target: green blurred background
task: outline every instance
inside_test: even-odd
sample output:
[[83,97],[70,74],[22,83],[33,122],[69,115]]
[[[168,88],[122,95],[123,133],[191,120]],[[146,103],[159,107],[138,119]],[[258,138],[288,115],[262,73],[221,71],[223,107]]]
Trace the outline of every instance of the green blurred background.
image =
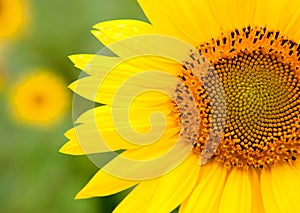
[[[24,75],[30,70],[37,68],[45,68],[53,70],[57,76],[62,77],[67,85],[78,77],[80,71],[73,67],[73,65],[66,56],[79,53],[96,53],[103,47],[89,32],[94,24],[111,19],[132,19],[147,20],[135,0],[54,0],[50,1],[36,0],[20,0],[27,11],[26,17],[27,21],[16,39],[5,39],[1,44],[6,48],[1,48],[1,62],[3,63],[5,78],[4,86],[0,92],[0,134],[1,138],[0,161],[1,170],[0,183],[0,213],[43,212],[47,213],[68,212],[80,213],[85,212],[91,213],[98,212],[111,212],[127,192],[108,197],[83,200],[74,200],[74,196],[82,188],[98,169],[84,156],[77,157],[65,155],[58,152],[59,148],[67,141],[63,135],[65,131],[72,127],[71,104],[62,118],[53,125],[46,128],[40,128],[36,126],[25,125],[21,122],[17,122],[11,117],[8,101],[8,96],[11,85]],[[71,103],[71,91],[69,103]]]

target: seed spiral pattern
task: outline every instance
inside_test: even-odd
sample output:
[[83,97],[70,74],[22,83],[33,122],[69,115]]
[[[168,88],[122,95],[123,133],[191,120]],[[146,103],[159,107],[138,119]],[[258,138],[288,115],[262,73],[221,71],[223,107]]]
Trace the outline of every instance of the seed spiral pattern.
[[[185,62],[184,69],[178,76],[193,93],[200,113],[200,127],[199,137],[194,145],[195,153],[201,153],[205,145],[209,140],[214,153],[213,158],[230,168],[234,166],[245,168],[251,167],[260,168],[271,166],[278,162],[292,162],[296,160],[300,151],[300,90],[300,45],[288,39],[279,32],[269,31],[265,28],[247,27],[224,34],[219,39],[214,39],[209,43],[202,44],[197,48],[199,52],[191,54],[189,59]],[[198,71],[204,55],[209,60],[220,82],[225,95],[226,111],[222,111],[220,91],[209,69],[203,78],[198,79],[195,75]],[[210,141],[208,132],[212,132],[217,135],[222,133],[220,145],[215,141]]]

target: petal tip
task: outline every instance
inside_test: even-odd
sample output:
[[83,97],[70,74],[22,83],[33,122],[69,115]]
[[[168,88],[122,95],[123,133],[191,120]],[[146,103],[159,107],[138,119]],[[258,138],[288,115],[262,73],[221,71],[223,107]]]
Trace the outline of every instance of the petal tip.
[[72,82],[71,84],[69,84],[67,88],[68,88],[73,91],[75,92],[76,87],[77,85],[77,81]]
[[70,155],[76,156],[83,155],[85,154],[81,148],[82,147],[80,147],[73,143],[75,142],[69,140],[69,141],[62,146],[59,150],[60,153]]
[[67,150],[66,145],[68,143],[65,144],[57,151],[63,154],[69,154]]
[[91,196],[85,192],[87,191],[83,189],[85,188],[82,189],[82,190],[78,192],[74,198],[76,200],[86,199],[91,198]]

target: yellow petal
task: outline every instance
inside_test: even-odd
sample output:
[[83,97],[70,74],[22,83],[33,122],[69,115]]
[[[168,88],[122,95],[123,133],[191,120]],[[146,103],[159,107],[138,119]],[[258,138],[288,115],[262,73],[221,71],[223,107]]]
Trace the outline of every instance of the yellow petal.
[[267,26],[269,30],[273,30],[280,31],[284,35],[288,36],[289,39],[296,40],[298,43],[300,39],[300,31],[298,25],[300,18],[300,2],[297,0],[285,1],[287,0],[275,0],[277,1],[269,0],[264,1],[256,1],[255,14],[251,22],[252,25],[261,26]]
[[[116,82],[110,79],[106,79],[101,82],[101,78],[98,78],[98,76],[90,76],[82,78],[72,83],[69,88],[79,95],[89,100],[100,103],[111,105],[115,105],[125,107],[132,99],[142,105],[146,106],[150,106],[162,104],[168,102],[170,98],[167,94],[171,94],[172,90],[175,90],[175,79],[171,78],[168,76],[160,75],[162,80],[164,80],[164,84],[160,84],[156,81],[153,85],[154,88],[143,86],[122,83]],[[132,80],[131,83],[137,82],[140,78],[140,84],[147,84],[147,81],[138,77],[136,80]],[[152,78],[153,82],[158,78]]]
[[222,27],[222,30],[226,32],[228,31],[232,31],[236,28],[246,27],[250,22],[254,14],[255,5],[256,1],[254,0],[238,1],[240,0],[231,0],[227,1],[221,0],[214,0],[210,1],[213,12]]
[[197,155],[191,154],[185,161],[169,173],[163,176],[158,180],[159,182],[157,187],[155,191],[155,195],[152,200],[149,204],[149,212],[159,212],[163,213],[166,212],[170,212],[183,202],[189,194],[193,189],[195,185],[198,178],[199,170],[200,170],[199,159]]
[[[264,207],[267,213],[281,212],[278,203],[274,195],[274,190],[272,184],[271,177],[271,173],[270,169],[264,168],[261,173],[261,186],[262,196]],[[279,202],[281,202],[280,200]]]
[[300,18],[300,1],[296,0],[290,0],[292,1],[288,1],[288,2],[283,9],[284,13],[284,15],[280,21],[279,26],[279,30],[283,32],[283,34],[287,35],[289,39],[294,40],[299,43],[300,41],[300,30],[298,26],[299,26]]
[[[269,27],[268,24],[268,13],[267,15],[266,10],[268,10],[269,6],[269,1],[261,1],[257,0],[256,2],[255,0],[255,8],[254,15],[252,19],[250,24],[256,26],[260,26],[264,27],[265,26]],[[273,3],[276,4],[275,0]]]
[[279,207],[283,212],[300,212],[299,198],[300,196],[300,172],[296,170],[293,169],[291,165],[285,164],[287,165],[275,165],[273,169],[272,167],[271,174],[271,180],[274,192],[275,197]]
[[69,56],[69,59],[74,63],[75,67],[76,67],[80,69],[86,73],[90,75],[100,75],[98,76],[104,78],[106,74],[105,70],[108,70],[114,67],[118,64],[121,63],[121,59],[117,57],[110,57],[101,55],[87,54],[79,54],[77,55],[73,55]]
[[261,187],[259,178],[260,174],[261,173],[257,173],[257,170],[252,168],[250,168],[249,171],[249,176],[252,188],[252,211],[250,212],[255,212],[264,213],[265,211],[262,198]]
[[134,181],[126,180],[112,176],[100,170],[94,176],[82,190],[76,195],[75,199],[82,199],[94,197],[99,196],[106,196],[117,193],[133,186],[137,184],[139,182]]
[[112,20],[114,21],[109,21],[100,23],[95,25],[94,28],[97,29],[92,31],[92,32],[95,36],[101,42],[106,46],[114,42],[133,36],[141,35],[146,34],[153,34],[153,29],[151,25],[145,22],[140,21],[136,20]]
[[[199,172],[200,167],[198,163],[198,156],[192,155],[187,158],[182,164],[169,173],[159,178],[154,179],[149,181],[144,181],[125,198],[116,209],[114,212],[139,212],[142,210],[141,212],[170,212],[178,206],[185,198],[190,192],[193,188],[196,182]],[[146,199],[151,202],[145,204]]]
[[271,29],[278,30],[280,25],[281,20],[284,18],[285,14],[284,8],[288,3],[287,1],[283,0],[275,0],[277,1],[268,0],[267,2],[268,6],[266,8],[265,6],[264,12],[267,16],[267,24]]
[[[114,57],[96,56],[89,62],[86,61],[91,58],[89,56],[85,57],[81,56],[76,57],[72,57],[73,61],[81,68],[85,66],[84,71],[85,72],[92,75],[87,77],[82,78],[76,81],[69,86],[74,92],[90,100],[106,104],[112,104],[113,102],[118,104],[122,103],[129,98],[134,95],[151,90],[160,91],[154,93],[158,94],[162,92],[167,94],[174,89],[177,81],[176,74],[182,69],[182,65],[157,57],[142,57],[129,60],[123,63],[118,63],[119,59]],[[154,96],[152,91],[151,96],[140,100],[141,103],[153,103],[157,104],[161,103],[160,100],[165,101],[169,98],[162,94]],[[139,97],[135,100],[139,102]],[[116,100],[118,96],[120,99]],[[152,100],[158,98],[156,101]],[[141,97],[146,97],[142,95]]]
[[177,141],[177,137],[175,136],[168,140],[162,140],[150,145],[135,149],[127,150],[115,158],[103,167],[103,170],[122,178],[136,180],[143,180],[152,179],[163,175],[175,168],[183,162],[187,157],[191,151],[192,145],[187,144],[183,142]]
[[[91,130],[91,125],[82,124],[75,127],[74,130],[75,135],[69,138],[69,141],[59,150],[61,153],[73,155],[85,155],[89,154],[105,152],[109,152],[122,149],[132,149],[137,147],[137,146],[128,142],[123,139],[118,135],[116,135],[116,131],[110,129],[106,130],[101,130],[102,136],[95,128]],[[111,134],[114,133],[114,135]]]
[[[196,35],[195,40],[197,41],[197,45],[201,44],[199,43],[210,41],[211,39],[220,35],[222,29],[219,21],[213,13],[213,12],[209,3],[210,2],[206,0],[188,1],[183,1],[177,0],[178,6],[171,3],[171,5],[179,7],[185,9],[181,12],[185,15],[183,16],[189,18],[189,24],[192,26],[188,29],[192,31],[194,31]],[[180,22],[182,26],[187,26],[187,24],[184,19],[180,18]]]
[[69,56],[69,59],[74,63],[75,67],[79,68],[79,69],[83,70],[89,62],[93,59],[94,55],[92,54],[79,54],[77,55],[73,55]]
[[194,46],[198,45],[203,42],[209,40],[211,36],[215,36],[220,33],[220,26],[214,15],[211,11],[209,5],[206,0],[194,2],[188,1],[182,1],[178,0],[172,1],[168,0],[162,1],[157,1],[139,0],[140,5],[156,31],[161,33],[179,38],[189,43]]
[[300,40],[300,31],[298,25],[300,18],[300,2],[296,0],[287,1],[285,0],[276,0],[278,1],[268,0],[263,1],[257,0],[247,0],[243,1],[237,0],[215,0],[207,1],[203,0],[191,1],[175,1],[167,0],[155,2],[144,0],[139,0],[139,2],[156,31],[183,39],[195,46],[208,41],[213,37],[219,36],[221,32],[227,32],[239,28],[245,27],[250,24],[254,26],[266,26],[271,30],[278,30],[292,39],[298,41]]
[[155,189],[157,186],[157,180],[151,180],[147,181],[142,182],[124,199],[122,201],[116,208],[113,212],[114,213],[135,212],[139,213],[143,213],[147,212],[149,206],[147,202],[148,201],[149,201],[153,198]]
[[[238,0],[229,0],[228,3],[228,13],[231,14],[227,17],[229,17],[231,22],[235,28],[242,28],[248,26],[250,23],[255,14],[254,14],[257,0],[246,0],[242,1]],[[223,13],[226,13],[224,7]]]
[[75,142],[74,140],[70,140],[62,146],[59,150],[59,152],[66,154],[73,155],[83,155],[87,154],[85,152],[77,141]]
[[[61,149],[60,151],[67,154],[79,155],[104,152],[123,149],[131,149],[150,144],[151,143],[163,143],[167,141],[172,137],[177,134],[179,130],[173,118],[169,115],[170,109],[166,106],[161,105],[154,108],[143,108],[135,106],[133,107],[127,112],[127,108],[118,108],[113,111],[111,107],[107,106],[103,106],[92,109],[86,112],[77,119],[76,123],[81,124],[68,131],[65,135],[69,140]],[[149,121],[149,116],[156,111],[162,112],[166,119],[167,119],[165,124],[160,119],[156,120],[153,119]],[[122,115],[129,115],[129,119],[127,123],[125,119],[117,120]],[[117,117],[113,119],[112,112]],[[147,138],[150,143],[145,143]],[[139,137],[144,140],[139,141]]]
[[[196,45],[197,42],[187,33],[191,32],[194,33],[193,29],[186,31],[183,29],[180,28],[185,26],[178,25],[176,21],[182,18],[181,16],[180,10],[177,6],[178,10],[176,11],[172,11],[172,14],[168,7],[172,4],[170,1],[158,1],[138,0],[139,3],[147,17],[149,19],[155,30],[161,33],[179,38],[184,40],[193,45]],[[190,22],[186,21],[185,23],[187,26]]]
[[252,196],[251,184],[249,178],[248,173],[239,169],[234,168],[229,175],[225,186],[224,189],[220,204],[219,211],[220,212],[233,213],[237,213],[242,212],[249,213],[251,212]]
[[71,128],[65,133],[65,137],[69,139],[69,141],[60,148],[59,152],[66,154],[77,155],[84,155],[85,153],[82,148],[80,144],[77,139],[76,133],[74,128]]
[[227,170],[213,161],[208,163],[201,167],[200,176],[198,182],[188,198],[183,203],[180,208],[180,212],[184,213],[197,212],[218,212],[219,203],[221,198],[222,193],[226,182]]

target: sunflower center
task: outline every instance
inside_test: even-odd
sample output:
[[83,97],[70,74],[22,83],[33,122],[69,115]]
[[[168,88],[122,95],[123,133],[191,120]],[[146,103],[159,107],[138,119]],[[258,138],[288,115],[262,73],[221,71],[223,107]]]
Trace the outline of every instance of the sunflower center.
[[[265,28],[255,28],[247,27],[223,35],[219,38],[198,47],[199,53],[192,53],[189,60],[187,60],[183,71],[179,76],[192,92],[197,102],[201,121],[199,137],[194,145],[194,151],[200,154],[206,144],[210,140],[207,132],[223,133],[219,147],[213,143],[214,157],[218,162],[225,164],[228,168],[235,166],[247,168],[248,166],[263,168],[282,161],[291,163],[296,160],[300,149],[300,128],[299,124],[300,116],[300,98],[300,74],[299,70],[300,60],[300,45],[273,31],[269,31]],[[203,54],[210,61],[223,89],[226,105],[226,112],[218,111],[220,95],[211,74],[207,74],[203,79],[196,79],[199,65],[199,59]],[[222,129],[222,119],[226,120]]]

